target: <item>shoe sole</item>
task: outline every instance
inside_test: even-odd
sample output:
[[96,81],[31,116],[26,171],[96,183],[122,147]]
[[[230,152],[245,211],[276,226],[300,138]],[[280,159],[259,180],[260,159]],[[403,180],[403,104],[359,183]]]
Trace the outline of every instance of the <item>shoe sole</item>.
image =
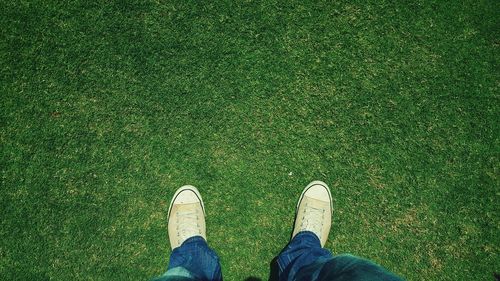
[[200,193],[199,192],[197,188],[191,185],[185,185],[177,189],[177,190],[172,198],[172,199],[169,206],[167,218],[169,219],[170,218],[170,214],[173,204],[175,201],[175,200],[180,193],[187,190],[192,191],[193,191],[198,198],[201,204],[204,215],[206,216],[204,204]]

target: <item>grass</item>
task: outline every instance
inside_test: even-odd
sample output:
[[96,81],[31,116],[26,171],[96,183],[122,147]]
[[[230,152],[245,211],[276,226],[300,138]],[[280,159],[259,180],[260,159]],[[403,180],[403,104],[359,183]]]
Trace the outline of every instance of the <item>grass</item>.
[[333,227],[326,247],[337,253],[350,253],[370,258],[409,280],[493,280],[494,272],[500,271],[499,174],[499,1],[284,1],[237,1],[221,3],[193,1],[31,1],[5,1],[0,12],[1,169],[0,222],[0,280],[146,280],[164,271],[170,252],[166,230],[166,214],[170,198],[178,187],[188,183],[199,187],[206,201],[209,244],[220,254],[225,280],[242,280],[251,276],[267,280],[269,262],[289,240],[295,203],[303,187],[314,178],[329,183],[334,199]]

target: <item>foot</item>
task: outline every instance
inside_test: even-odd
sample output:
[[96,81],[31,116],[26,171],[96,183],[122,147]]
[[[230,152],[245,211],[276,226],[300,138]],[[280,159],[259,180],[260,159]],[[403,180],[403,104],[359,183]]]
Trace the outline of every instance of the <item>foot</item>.
[[206,240],[205,212],[202,198],[198,190],[193,186],[187,185],[178,189],[175,193],[171,202],[168,213],[168,232],[170,243],[172,249],[179,247],[184,241],[191,237],[200,236]]
[[301,231],[309,231],[314,233],[319,239],[323,248],[327,240],[331,225],[332,207],[332,202],[330,190],[324,182],[318,181],[314,181],[307,185],[302,193],[297,205],[295,223],[292,238]]

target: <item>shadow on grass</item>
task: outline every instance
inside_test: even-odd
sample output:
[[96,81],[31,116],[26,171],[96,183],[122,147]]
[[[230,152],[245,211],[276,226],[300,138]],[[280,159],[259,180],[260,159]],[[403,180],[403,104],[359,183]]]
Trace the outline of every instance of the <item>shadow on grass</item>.
[[[278,272],[277,257],[276,257],[271,261],[270,266],[270,273],[268,281],[278,281]],[[262,279],[257,277],[251,276],[243,280],[246,281],[262,281]]]

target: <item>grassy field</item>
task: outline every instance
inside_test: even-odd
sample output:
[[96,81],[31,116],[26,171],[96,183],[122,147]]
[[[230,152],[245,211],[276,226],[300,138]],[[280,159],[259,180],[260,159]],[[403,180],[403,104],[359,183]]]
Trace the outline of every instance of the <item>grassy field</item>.
[[3,1],[0,8],[1,180],[0,209],[0,280],[147,280],[165,270],[170,252],[166,229],[166,214],[170,198],[179,186],[190,183],[200,188],[207,208],[208,242],[220,254],[225,280],[267,279],[270,261],[289,240],[296,201],[303,187],[314,178],[329,183],[334,199],[333,227],[326,246],[336,254],[346,252],[370,258],[410,280],[491,280],[500,269],[499,172],[500,144],[499,47],[500,41],[499,1],[262,1],[229,1],[221,4],[210,1],[144,1],[120,0],[98,1]]

